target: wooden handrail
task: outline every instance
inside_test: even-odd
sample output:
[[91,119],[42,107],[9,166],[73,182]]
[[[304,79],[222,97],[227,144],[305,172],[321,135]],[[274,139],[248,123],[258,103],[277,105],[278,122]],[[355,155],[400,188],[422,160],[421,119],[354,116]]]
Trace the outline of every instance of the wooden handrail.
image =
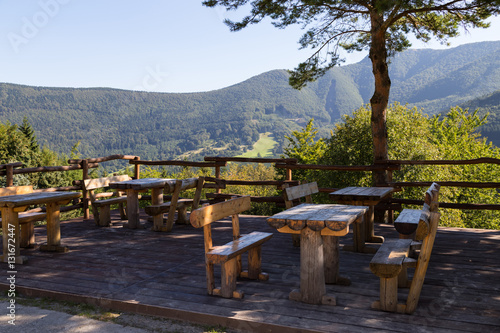
[[10,166],[11,167],[15,168],[16,167],[22,167],[24,164],[21,162],[13,162],[15,163],[0,164],[0,169],[4,169]]
[[293,165],[295,164],[276,164],[275,168],[280,168],[296,170],[326,170],[349,171],[364,171],[387,170],[399,170],[399,166],[395,165],[388,165],[379,164],[375,165],[357,166],[333,165],[319,165],[299,164]]
[[[477,188],[500,188],[500,183],[496,182],[469,182],[447,181],[436,181],[442,186],[456,187]],[[386,185],[393,187],[426,187],[430,186],[433,182],[390,182]]]
[[[104,157],[93,158],[87,159],[88,163],[99,163],[118,159],[129,160],[133,160],[139,158],[138,156],[130,155],[125,155],[115,154],[117,155],[112,155]],[[70,159],[69,161],[68,159],[68,164],[80,164],[84,160],[80,159]]]
[[232,180],[221,179],[212,177],[211,177],[205,177],[205,181],[209,182],[213,182],[220,183],[227,185],[236,185],[259,186],[280,186],[286,183],[292,185],[297,185],[300,183],[297,181],[268,180],[258,181]]
[[239,162],[262,163],[267,163],[290,164],[297,164],[298,160],[294,158],[282,158],[278,159],[268,158],[255,158],[233,157],[225,157],[209,156],[205,156],[204,159],[205,161],[226,162]]
[[[79,165],[72,165],[68,166],[48,166],[36,167],[19,169],[15,169],[13,170],[13,174],[25,174],[29,173],[48,172],[65,171],[78,170],[83,168]],[[89,168],[97,168],[98,164],[94,163],[89,165]],[[0,176],[4,176],[5,175],[5,171],[0,171]]]
[[153,161],[141,160],[131,160],[130,159],[129,164],[138,165],[154,165],[158,166],[163,165],[177,166],[200,167],[211,167],[226,166],[226,162],[209,163],[211,162],[192,162],[188,161],[170,160]]
[[380,161],[379,163],[383,164],[396,165],[454,165],[461,164],[459,165],[474,164],[480,164],[484,163],[493,164],[500,164],[500,159],[490,158],[476,158],[478,159],[462,160],[394,160]]

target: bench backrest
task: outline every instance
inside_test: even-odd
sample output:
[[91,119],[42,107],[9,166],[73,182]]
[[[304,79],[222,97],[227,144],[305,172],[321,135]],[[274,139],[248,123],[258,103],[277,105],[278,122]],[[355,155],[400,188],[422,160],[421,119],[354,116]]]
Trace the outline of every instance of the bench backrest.
[[311,195],[319,192],[319,190],[316,182],[308,183],[291,187],[288,187],[283,190],[283,194],[285,202],[286,209],[293,208],[293,201],[301,198],[305,198],[306,203],[312,203],[312,199]]
[[425,201],[418,227],[416,233],[415,239],[422,241],[418,258],[415,270],[408,294],[406,303],[405,312],[410,314],[413,313],[417,306],[428,266],[434,243],[440,218],[440,214],[438,212],[438,197],[440,186],[434,182],[426,192],[425,197]]
[[410,238],[413,234],[414,240],[421,240],[431,232],[430,227],[430,213],[433,212],[438,213],[438,199],[440,187],[437,183],[433,183],[426,192],[423,206],[421,210],[411,209],[404,209],[394,223],[394,227],[399,233],[401,238]]
[[422,240],[431,232],[435,233],[437,231],[432,228],[431,221],[431,213],[438,213],[438,200],[440,185],[434,182],[425,193],[424,203],[421,214],[417,229],[416,228],[415,239],[418,240]]
[[243,196],[241,197],[235,198],[222,202],[211,205],[207,205],[192,211],[190,217],[190,221],[192,225],[196,228],[203,227],[226,217],[239,214],[240,213],[251,208],[251,201],[249,196]]
[[211,223],[229,216],[232,216],[232,224],[233,240],[240,238],[239,216],[238,214],[251,208],[251,201],[249,196],[244,196],[211,205],[206,205],[191,212],[190,219],[191,224],[196,228],[203,227],[204,229],[204,236],[205,252],[209,251],[213,248],[211,227]]
[[108,187],[110,183],[114,182],[125,181],[131,180],[131,177],[127,175],[119,175],[115,176],[105,177],[93,179],[88,179],[84,180],[84,186],[85,190],[92,190],[100,188]]
[[33,192],[33,188],[30,184],[26,186],[14,186],[2,188],[0,188],[0,196],[5,196],[16,195],[32,193]]

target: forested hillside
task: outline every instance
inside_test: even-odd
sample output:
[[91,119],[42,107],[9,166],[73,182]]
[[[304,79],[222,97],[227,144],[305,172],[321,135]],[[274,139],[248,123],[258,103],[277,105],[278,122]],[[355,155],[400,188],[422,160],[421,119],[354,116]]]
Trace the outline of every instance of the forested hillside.
[[483,137],[487,137],[489,141],[492,141],[495,146],[500,147],[500,90],[489,95],[479,98],[473,100],[463,104],[461,107],[466,108],[473,111],[474,110],[479,109],[479,114],[482,115],[488,114],[487,123],[480,128],[479,130]]
[[[139,155],[144,159],[169,159],[183,157],[198,159],[205,155],[237,155],[256,141],[261,133],[271,132],[278,143],[274,151],[275,155],[281,152],[285,136],[293,129],[304,126],[310,118],[314,118],[322,136],[328,136],[333,123],[342,115],[351,113],[369,100],[373,89],[373,80],[370,61],[366,59],[359,63],[335,68],[317,81],[298,92],[288,85],[288,73],[284,70],[276,70],[261,74],[243,82],[220,90],[200,93],[150,93],[101,88],[84,89],[33,87],[4,83],[0,84],[0,122],[20,124],[25,116],[35,130],[39,143],[57,152],[68,154],[75,143],[80,141],[79,151],[82,156],[95,157],[118,153]],[[424,107],[424,112],[435,113],[500,90],[500,41],[465,45],[447,50],[409,50],[396,56],[390,66],[392,82],[391,100]]]

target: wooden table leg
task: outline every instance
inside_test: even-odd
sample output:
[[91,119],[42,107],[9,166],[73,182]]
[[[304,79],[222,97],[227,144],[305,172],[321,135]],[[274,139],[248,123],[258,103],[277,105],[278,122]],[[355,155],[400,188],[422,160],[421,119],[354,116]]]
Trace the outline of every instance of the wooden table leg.
[[1,209],[2,218],[3,248],[3,253],[1,257],[1,262],[7,262],[10,264],[23,264],[27,261],[27,257],[21,256],[20,251],[20,229],[18,217],[18,212],[16,212],[12,209],[6,207]]
[[324,253],[324,261],[325,283],[328,284],[336,284],[348,286],[352,283],[349,278],[339,276],[339,236],[322,236]]
[[127,202],[128,218],[128,222],[124,226],[129,228],[131,229],[135,229],[140,227],[139,209],[138,196],[138,192],[132,189],[128,189],[126,190],[127,196]]
[[[152,191],[152,205],[159,205],[163,203],[163,188],[153,188]],[[163,227],[163,213],[153,216],[153,230],[156,231],[161,231]]]
[[40,246],[40,251],[55,252],[67,252],[68,248],[65,246],[61,246],[60,218],[60,207],[59,203],[49,203],[46,205],[47,235],[47,243]]
[[300,290],[293,290],[290,294],[288,299],[311,304],[321,304],[336,305],[335,297],[326,295],[323,244],[322,236],[320,231],[313,231],[306,227],[301,232],[300,267]]

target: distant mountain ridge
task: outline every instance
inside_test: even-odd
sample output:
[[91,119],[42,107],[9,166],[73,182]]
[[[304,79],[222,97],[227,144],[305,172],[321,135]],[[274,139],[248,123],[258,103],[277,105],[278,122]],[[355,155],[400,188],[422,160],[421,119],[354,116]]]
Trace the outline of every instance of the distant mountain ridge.
[[[0,83],[0,121],[20,124],[26,115],[35,130],[40,143],[54,150],[67,153],[77,141],[81,142],[80,151],[83,156],[95,157],[118,153],[139,155],[144,159],[172,159],[183,155],[195,160],[204,155],[235,155],[259,139],[259,133],[272,132],[278,143],[273,153],[278,154],[285,141],[284,136],[304,125],[312,117],[323,135],[327,135],[333,124],[344,114],[348,114],[368,102],[373,91],[373,78],[370,60],[366,58],[358,63],[334,68],[316,81],[299,91],[292,89],[288,84],[288,74],[284,69],[266,72],[226,88],[213,91],[196,93],[159,93],[139,92],[105,88],[57,88],[37,87]],[[481,42],[444,50],[408,50],[397,55],[391,60],[390,71],[392,83],[391,100],[423,107],[425,112],[433,114],[500,90],[500,42]],[[190,151],[198,154],[185,155]]]

